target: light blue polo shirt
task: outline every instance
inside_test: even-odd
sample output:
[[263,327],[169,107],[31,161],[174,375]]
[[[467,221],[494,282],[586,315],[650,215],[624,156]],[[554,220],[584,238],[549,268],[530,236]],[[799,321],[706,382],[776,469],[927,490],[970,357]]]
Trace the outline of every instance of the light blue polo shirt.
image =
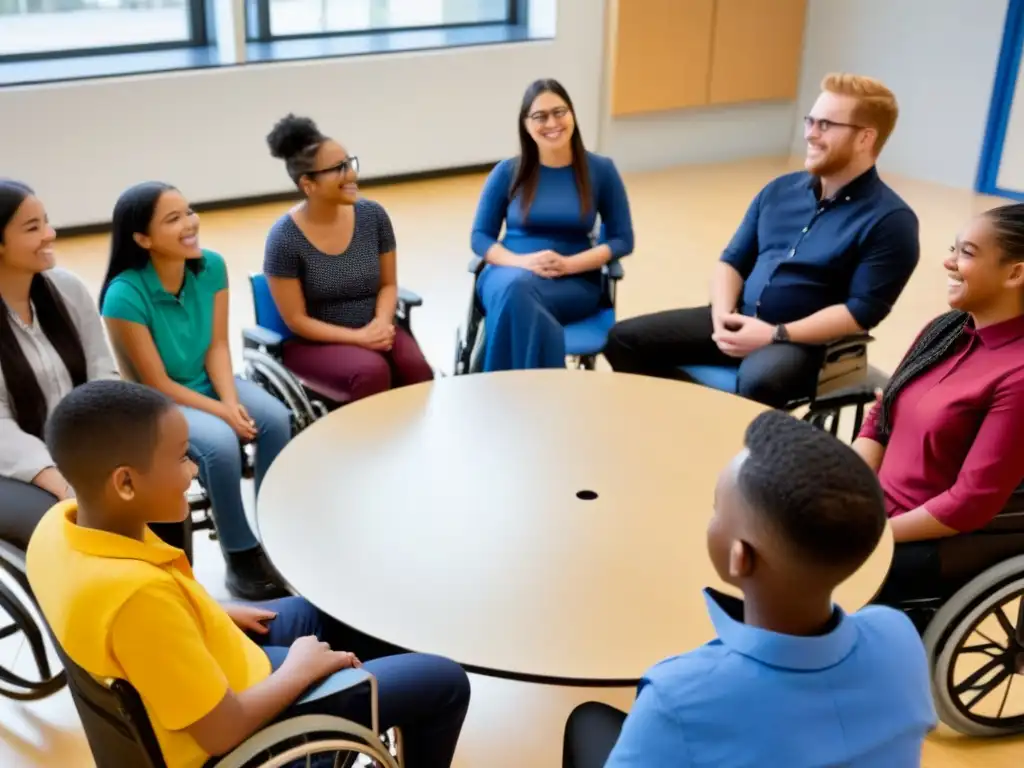
[[181,385],[207,396],[216,397],[206,369],[206,356],[212,341],[215,295],[228,287],[226,268],[223,258],[213,251],[203,250],[197,272],[187,267],[182,288],[177,295],[166,292],[150,261],[145,268],[126,270],[112,280],[103,299],[102,316],[142,324],[149,330],[169,378]]
[[648,671],[639,686],[638,695],[605,768],[764,768],[770,766],[793,768],[911,768],[920,764],[923,739],[938,722],[931,697],[929,668],[921,640],[907,616],[890,608],[871,606],[849,616],[836,607],[836,627],[826,635],[814,637],[787,636],[742,624],[743,601],[706,589],[706,602],[719,638],[691,652],[662,661]]

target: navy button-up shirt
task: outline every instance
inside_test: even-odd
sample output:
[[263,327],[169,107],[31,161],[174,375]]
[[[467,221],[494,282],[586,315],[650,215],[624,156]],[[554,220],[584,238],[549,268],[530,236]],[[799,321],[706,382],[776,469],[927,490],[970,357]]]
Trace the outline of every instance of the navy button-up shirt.
[[908,205],[881,180],[873,167],[828,199],[820,200],[820,180],[805,172],[789,173],[770,182],[754,199],[739,228],[721,258],[737,270],[745,280],[738,311],[774,324],[795,322],[831,305],[844,304],[862,329],[872,329],[888,315],[919,261],[918,219]]

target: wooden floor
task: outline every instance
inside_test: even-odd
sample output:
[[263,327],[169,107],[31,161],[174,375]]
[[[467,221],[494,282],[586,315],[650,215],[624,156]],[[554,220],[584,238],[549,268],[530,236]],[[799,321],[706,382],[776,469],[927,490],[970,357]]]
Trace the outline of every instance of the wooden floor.
[[[619,293],[619,317],[705,302],[713,265],[754,194],[770,178],[792,167],[786,159],[768,159],[737,164],[682,168],[626,176],[636,235],[636,252],[625,262],[626,276]],[[455,332],[466,310],[472,280],[464,270],[469,257],[469,228],[483,177],[469,176],[369,189],[366,194],[384,204],[392,217],[398,238],[400,283],[421,293],[426,303],[414,315],[414,329],[431,362],[443,371],[451,370]],[[895,178],[886,178],[916,211],[921,221],[922,261],[894,312],[877,330],[870,354],[872,364],[891,371],[922,325],[945,308],[945,275],[941,263],[959,228],[969,217],[1001,201],[930,184]],[[26,706],[0,699],[0,766],[88,766],[92,764],[67,694]],[[203,215],[201,244],[225,255],[232,282],[231,324],[235,355],[240,357],[239,330],[253,319],[246,274],[260,269],[265,235],[273,221],[288,209],[288,204],[270,204]],[[979,742],[962,739],[942,729],[927,741],[924,768],[1019,768],[1024,762],[1024,740]],[[107,261],[108,237],[90,236],[58,241],[58,263],[81,274],[94,292],[98,287]],[[493,740],[510,714],[495,698],[505,684],[474,680],[474,700],[463,741]],[[204,553],[196,556],[212,565],[199,576],[219,594],[222,574],[215,550],[203,541]],[[505,737],[512,742],[556,738],[562,723],[552,722],[544,735],[509,724]],[[25,657],[15,642],[0,641],[0,664]],[[504,768],[502,747],[497,745],[487,766],[458,761],[459,768]],[[555,768],[555,760],[530,765]]]

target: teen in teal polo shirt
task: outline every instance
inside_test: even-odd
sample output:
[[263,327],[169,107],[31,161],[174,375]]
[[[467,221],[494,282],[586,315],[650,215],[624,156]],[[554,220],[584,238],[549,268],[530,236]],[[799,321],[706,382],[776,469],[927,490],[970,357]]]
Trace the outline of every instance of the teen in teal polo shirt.
[[908,617],[892,609],[873,605],[849,616],[832,603],[832,590],[857,570],[875,549],[887,523],[883,495],[871,470],[849,447],[820,430],[777,410],[760,415],[747,430],[746,447],[720,475],[707,545],[720,579],[743,592],[743,601],[708,589],[705,602],[719,637],[707,645],[656,664],[644,676],[629,716],[597,702],[583,705],[573,713],[565,730],[565,768],[740,768],[783,767],[910,768],[920,765],[923,740],[936,723],[927,659],[920,638]]
[[241,498],[242,460],[239,441],[256,443],[255,481],[257,493],[268,468],[291,437],[290,414],[284,405],[258,386],[233,376],[228,342],[228,277],[222,256],[198,246],[198,218],[179,191],[161,182],[147,182],[128,189],[115,204],[110,264],[100,298],[101,309],[125,375],[161,391],[180,405],[189,423],[190,454],[199,467],[200,478],[208,492],[220,542],[228,564],[227,589],[240,598],[263,601],[286,593],[249,527]]

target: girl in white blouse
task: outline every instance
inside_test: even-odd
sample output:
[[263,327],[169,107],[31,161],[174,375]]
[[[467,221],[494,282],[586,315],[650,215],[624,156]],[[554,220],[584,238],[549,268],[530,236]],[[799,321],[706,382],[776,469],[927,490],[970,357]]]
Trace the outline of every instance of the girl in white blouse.
[[53,243],[57,234],[50,225],[44,207],[28,186],[16,181],[0,180],[0,539],[24,550],[39,518],[56,502],[74,494],[54,465],[43,440],[43,427],[50,412],[74,387],[91,380],[118,377],[117,369],[106,340],[95,303],[82,282],[73,273],[54,267]]

